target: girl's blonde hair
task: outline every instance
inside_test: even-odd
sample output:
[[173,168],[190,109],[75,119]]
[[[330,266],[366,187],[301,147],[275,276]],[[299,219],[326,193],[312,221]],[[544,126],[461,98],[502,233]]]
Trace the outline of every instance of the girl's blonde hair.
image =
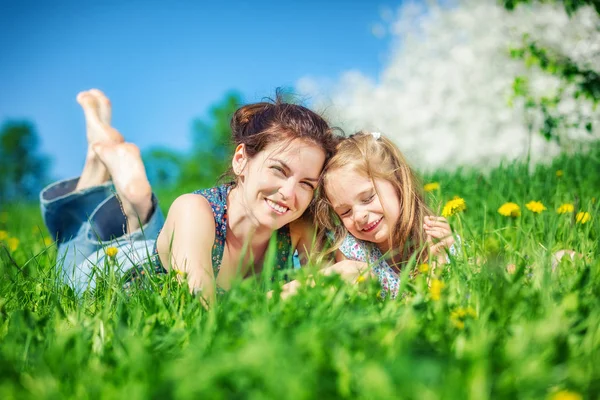
[[408,261],[412,254],[417,253],[417,261],[424,262],[427,256],[426,238],[423,228],[423,221],[425,216],[431,213],[425,202],[422,189],[422,185],[398,148],[388,139],[377,133],[373,134],[365,131],[361,131],[339,142],[334,155],[325,166],[314,208],[314,215],[318,230],[318,240],[322,250],[326,243],[331,241],[328,232],[333,234],[333,243],[329,248],[323,251],[323,255],[331,254],[339,248],[348,233],[336,214],[325,193],[325,189],[328,179],[332,179],[331,173],[343,167],[351,167],[354,171],[371,179],[384,179],[392,184],[397,194],[400,205],[400,216],[391,233],[390,242],[390,248],[394,250],[394,255],[399,254],[404,262]]

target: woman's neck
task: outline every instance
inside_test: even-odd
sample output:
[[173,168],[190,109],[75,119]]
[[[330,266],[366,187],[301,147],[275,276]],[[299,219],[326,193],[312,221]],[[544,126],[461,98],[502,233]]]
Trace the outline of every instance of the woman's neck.
[[249,239],[251,245],[259,244],[268,242],[274,230],[260,225],[253,216],[248,213],[247,208],[244,204],[241,198],[241,192],[238,185],[232,188],[227,197],[227,207],[228,225],[229,231],[226,240],[230,243],[243,246]]

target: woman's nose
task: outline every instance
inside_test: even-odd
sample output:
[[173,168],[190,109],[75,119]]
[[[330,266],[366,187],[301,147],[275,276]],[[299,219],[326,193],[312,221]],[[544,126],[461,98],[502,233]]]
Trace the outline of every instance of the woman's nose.
[[279,190],[280,193],[282,197],[282,200],[289,201],[293,200],[295,192],[295,184],[292,179],[287,179],[281,186]]

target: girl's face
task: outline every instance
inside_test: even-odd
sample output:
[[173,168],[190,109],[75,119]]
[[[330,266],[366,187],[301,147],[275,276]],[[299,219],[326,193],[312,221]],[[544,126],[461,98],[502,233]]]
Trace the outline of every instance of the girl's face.
[[375,243],[383,250],[387,252],[388,241],[400,216],[400,203],[396,192],[392,184],[384,179],[372,179],[366,175],[358,173],[349,166],[345,166],[328,172],[325,187],[326,195],[336,213],[350,234],[359,239]]
[[322,170],[324,166],[326,156],[324,150],[313,143],[295,139],[288,143],[273,143],[251,158],[247,157],[242,145],[237,147],[233,162],[235,171],[237,162],[239,168],[240,186],[242,190],[243,201],[250,216],[257,225],[267,226],[271,229],[278,229],[300,217],[310,204]]

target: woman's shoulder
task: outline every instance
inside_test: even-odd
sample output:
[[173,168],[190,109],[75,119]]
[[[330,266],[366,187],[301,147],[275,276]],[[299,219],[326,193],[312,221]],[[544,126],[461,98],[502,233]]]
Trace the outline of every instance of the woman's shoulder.
[[193,193],[189,193],[178,196],[172,204],[169,210],[169,215],[174,216],[181,216],[181,217],[194,219],[205,216],[210,218],[212,220],[213,213],[212,208],[208,200],[202,196],[199,196]]

